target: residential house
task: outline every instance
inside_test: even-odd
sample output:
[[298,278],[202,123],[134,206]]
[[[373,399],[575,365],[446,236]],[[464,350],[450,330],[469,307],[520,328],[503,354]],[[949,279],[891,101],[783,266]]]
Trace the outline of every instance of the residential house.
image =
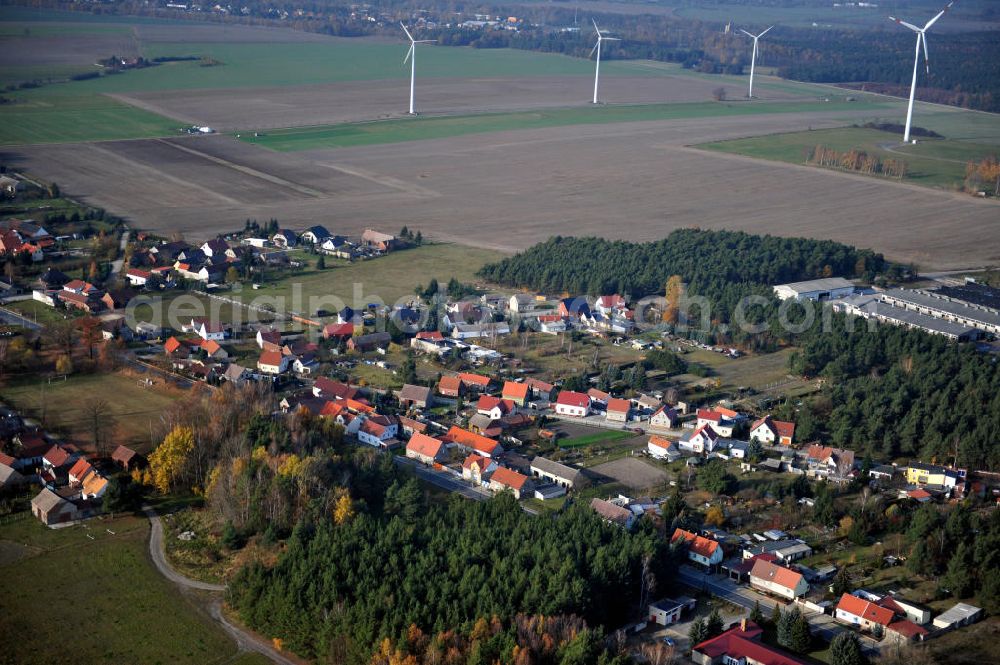
[[377,332],[357,336],[350,338],[347,343],[348,350],[356,351],[363,353],[386,348],[390,344],[391,340],[390,332]]
[[940,466],[915,462],[910,462],[905,469],[907,483],[912,484],[938,486],[947,489],[953,488],[962,482],[964,474],[957,470]]
[[853,451],[814,444],[807,449],[807,461],[810,473],[815,476],[836,480],[848,480],[854,468],[855,456]]
[[518,314],[524,314],[534,311],[537,301],[534,295],[522,293],[511,295],[508,307],[510,312]]
[[125,273],[125,276],[131,286],[140,287],[145,287],[152,277],[153,272],[137,268],[128,268]]
[[665,405],[658,408],[650,417],[649,422],[649,428],[654,431],[664,432],[677,428],[679,421],[679,417],[675,409]]
[[465,388],[477,392],[487,391],[490,387],[491,381],[490,377],[480,374],[465,372],[461,372],[458,376]]
[[545,458],[537,455],[530,463],[530,471],[532,475],[548,482],[554,483],[567,489],[577,489],[588,484],[587,478],[577,469]]
[[550,315],[541,315],[537,317],[539,331],[543,333],[555,335],[566,332],[569,328],[566,317],[556,314]]
[[333,236],[323,241],[319,246],[319,251],[325,254],[350,261],[363,257],[363,252],[355,245],[342,236]]
[[486,321],[488,322],[466,323],[457,322],[452,326],[451,337],[458,340],[473,339],[484,337],[491,337],[510,334],[510,328],[508,322],[498,322]]
[[196,333],[204,340],[209,340],[219,342],[224,341],[226,337],[226,330],[223,324],[219,322],[202,319],[193,320],[192,324]]
[[78,455],[74,450],[67,449],[60,445],[56,444],[51,446],[42,458],[42,465],[47,471],[55,472],[68,466],[75,461]]
[[399,442],[395,439],[398,429],[398,425],[384,416],[373,416],[365,419],[361,424],[357,434],[358,439],[363,443],[380,448],[390,448]]
[[95,472],[89,474],[84,478],[81,490],[81,498],[93,500],[103,497],[109,485],[108,479]]
[[511,469],[504,467],[500,467],[495,469],[489,479],[488,488],[494,492],[511,491],[516,499],[520,499],[523,493],[530,489],[530,481],[528,477]]
[[308,352],[300,355],[290,354],[284,354],[294,358],[291,367],[293,372],[300,376],[310,376],[319,370],[320,362],[314,352]]
[[762,639],[763,631],[758,625],[745,618],[739,623],[719,635],[693,646],[691,653],[691,660],[698,665],[806,665],[806,661],[800,659],[777,648],[764,643]]
[[118,289],[109,289],[101,298],[101,300],[108,310],[122,309],[138,294],[134,289],[126,287]]
[[294,247],[298,241],[298,237],[295,232],[287,229],[280,229],[271,237],[271,241],[276,247],[285,248]]
[[427,408],[433,405],[434,401],[432,391],[430,387],[408,384],[404,384],[401,390],[397,391],[397,396],[400,406],[404,408],[410,408],[414,407],[421,408]]
[[332,237],[332,235],[323,225],[314,225],[305,230],[301,235],[299,239],[303,242],[307,242],[314,245],[321,244]]
[[488,482],[489,475],[499,467],[496,460],[490,457],[472,453],[463,461],[462,470],[462,477],[477,484],[484,484]]
[[530,393],[530,387],[524,382],[506,381],[501,392],[503,399],[514,403],[519,406],[525,406]]
[[282,354],[277,351],[263,351],[260,356],[257,363],[257,369],[264,374],[273,375],[279,375],[285,373],[288,369],[291,362],[291,358]]
[[769,414],[753,423],[750,430],[750,440],[756,439],[764,444],[788,446],[792,445],[794,436],[795,424],[796,423],[774,420]]
[[834,612],[834,618],[838,621],[850,625],[856,626],[865,631],[884,630],[895,619],[895,612],[891,609],[852,594],[844,593],[837,605]]
[[318,397],[324,397],[328,399],[341,399],[343,400],[352,399],[357,395],[358,390],[344,383],[325,377],[318,377],[314,382],[312,390],[314,395]]
[[555,406],[555,412],[560,415],[576,417],[585,417],[590,414],[591,406],[591,398],[586,394],[567,390],[563,390],[558,395]]
[[429,428],[428,422],[420,420],[402,415],[398,415],[397,418],[400,431],[406,436],[409,437],[416,433],[426,434]]
[[802,574],[771,562],[758,558],[750,572],[750,583],[751,587],[765,593],[789,600],[793,600],[807,593],[809,586]]
[[101,311],[104,307],[104,303],[102,302],[97,294],[85,293],[81,293],[64,290],[57,293],[57,297],[66,307],[70,307],[81,310],[89,314]]
[[213,263],[226,260],[227,253],[230,248],[228,242],[221,238],[215,238],[202,244],[200,248],[206,257],[213,259]]
[[40,493],[31,500],[31,513],[44,524],[48,526],[70,522],[80,519],[82,515],[78,507],[73,503],[65,499],[49,489],[43,488]]
[[626,399],[613,398],[608,400],[606,410],[606,418],[608,421],[621,422],[628,422],[631,409],[631,402]]
[[333,340],[338,342],[351,339],[354,335],[355,327],[353,323],[349,322],[343,323],[332,323],[324,325],[322,329],[322,335],[325,340]]
[[678,446],[681,451],[691,452],[698,454],[708,454],[713,452],[721,440],[720,436],[711,425],[706,424],[698,428],[689,434],[685,433],[678,442]]
[[636,518],[635,514],[629,509],[598,498],[593,498],[590,504],[591,509],[593,510],[606,521],[629,530],[632,528]]
[[514,412],[516,407],[513,402],[492,396],[486,395],[481,395],[477,403],[477,414],[489,417],[490,419],[499,421],[504,417]]
[[414,433],[410,438],[406,447],[406,457],[417,460],[425,464],[431,465],[440,461],[446,457],[446,449],[443,442],[436,438],[419,433]]
[[616,294],[614,295],[608,295],[600,296],[595,302],[594,309],[605,317],[624,316],[627,309],[626,299],[621,296]]
[[458,398],[463,394],[465,385],[461,379],[457,376],[442,376],[438,384],[438,393],[445,397]]
[[73,464],[68,473],[68,482],[72,485],[78,485],[82,484],[87,475],[95,472],[94,468],[85,458],[81,457]]
[[647,445],[647,451],[650,456],[656,459],[662,459],[671,462],[680,457],[680,451],[674,443],[665,438],[654,435],[649,438]]
[[129,471],[144,464],[144,458],[134,450],[124,445],[119,445],[113,452],[111,457],[112,461],[121,466],[124,470]]
[[454,444],[467,450],[470,452],[474,452],[485,457],[495,458],[503,455],[503,448],[497,440],[474,433],[456,426],[452,426],[443,438],[445,442]]
[[67,292],[85,295],[96,295],[100,290],[92,284],[78,279],[74,279],[64,284],[62,290]]
[[372,229],[367,229],[362,233],[361,240],[362,244],[383,253],[387,253],[398,247],[398,241],[395,236],[379,232]]
[[697,416],[696,428],[700,428],[707,425],[711,426],[713,430],[721,436],[727,438],[732,437],[736,424],[735,419],[729,417],[721,411],[716,409],[698,409]]
[[683,544],[687,548],[689,560],[705,569],[713,572],[722,561],[724,557],[723,549],[717,541],[693,533],[679,528],[674,531],[671,540],[671,545]]
[[202,340],[199,347],[205,352],[208,357],[217,360],[223,360],[228,358],[228,353],[217,341],[211,340]]
[[560,299],[558,307],[558,315],[562,317],[579,319],[583,316],[589,316],[591,310],[586,298],[582,296]]

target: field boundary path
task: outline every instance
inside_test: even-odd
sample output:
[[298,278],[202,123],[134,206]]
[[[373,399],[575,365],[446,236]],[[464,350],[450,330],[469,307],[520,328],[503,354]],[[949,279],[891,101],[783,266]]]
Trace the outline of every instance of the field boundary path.
[[186,577],[175,570],[166,559],[163,538],[163,526],[160,518],[153,508],[147,505],[141,508],[149,519],[151,524],[149,547],[150,556],[159,573],[182,590],[194,590],[212,593],[206,602],[202,597],[195,597],[205,605],[209,614],[236,643],[239,650],[243,652],[256,652],[281,665],[300,665],[300,661],[286,656],[279,652],[264,639],[230,622],[223,611],[221,599],[216,595],[225,591],[227,586],[203,582]]

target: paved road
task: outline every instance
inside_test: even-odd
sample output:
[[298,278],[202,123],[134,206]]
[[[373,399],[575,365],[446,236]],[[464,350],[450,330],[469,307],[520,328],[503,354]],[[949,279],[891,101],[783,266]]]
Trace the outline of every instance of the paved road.
[[417,476],[423,480],[448,491],[457,493],[471,500],[484,501],[493,496],[485,490],[471,486],[448,472],[435,470],[409,458],[394,455],[394,461],[397,465],[412,468]]
[[116,259],[112,262],[111,269],[112,274],[116,275],[121,272],[123,267],[125,251],[129,241],[131,231],[126,229],[122,234],[120,242],[119,252],[122,258]]
[[[770,616],[774,606],[778,605],[784,610],[789,608],[788,604],[776,601],[747,587],[737,584],[724,575],[707,575],[689,566],[683,566],[678,569],[678,576],[681,582],[697,589],[703,590],[726,601],[751,611],[757,601],[766,616]],[[812,632],[827,641],[831,641],[837,635],[847,629],[835,621],[831,616],[804,611],[804,614],[810,624]],[[877,656],[879,652],[877,643],[869,637],[859,634],[864,649],[870,656]]]
[[226,591],[225,585],[207,583],[191,579],[175,571],[166,560],[163,539],[163,528],[161,519],[148,505],[142,508],[149,519],[151,524],[149,549],[151,558],[158,571],[169,580],[183,589],[187,589],[211,592],[212,596],[206,602],[207,609],[212,618],[217,621],[236,643],[239,650],[243,652],[256,652],[281,665],[300,665],[300,661],[288,657],[274,649],[270,643],[259,637],[242,629],[229,621],[222,610],[222,601],[216,594]]
[[43,326],[33,321],[11,311],[4,309],[0,309],[0,321],[12,325],[17,325],[32,330],[41,330]]

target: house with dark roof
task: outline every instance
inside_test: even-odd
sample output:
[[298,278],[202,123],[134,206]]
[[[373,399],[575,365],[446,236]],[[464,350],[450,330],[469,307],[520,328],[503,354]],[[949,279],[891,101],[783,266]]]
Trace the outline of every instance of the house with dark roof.
[[298,240],[297,234],[293,231],[286,229],[280,229],[271,237],[271,241],[276,247],[283,248],[292,247],[296,245]]
[[391,337],[389,332],[376,332],[352,337],[347,341],[347,349],[363,353],[386,348],[391,343]]
[[307,242],[314,245],[321,244],[333,236],[323,225],[314,225],[302,232],[299,239],[303,242]]
[[401,407],[406,408],[410,408],[414,407],[421,408],[427,408],[433,405],[433,395],[430,387],[408,384],[404,384],[402,388],[397,393],[397,398]]
[[545,481],[554,483],[568,489],[579,488],[589,483],[580,470],[548,459],[537,455],[530,463],[530,470],[532,475]]

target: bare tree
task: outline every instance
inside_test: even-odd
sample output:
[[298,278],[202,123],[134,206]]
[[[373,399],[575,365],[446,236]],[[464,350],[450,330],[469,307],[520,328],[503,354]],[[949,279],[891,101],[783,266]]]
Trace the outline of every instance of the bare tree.
[[91,434],[95,450],[103,457],[109,453],[111,436],[116,426],[116,422],[109,405],[103,398],[95,397],[85,401],[83,405],[83,412],[86,425]]

